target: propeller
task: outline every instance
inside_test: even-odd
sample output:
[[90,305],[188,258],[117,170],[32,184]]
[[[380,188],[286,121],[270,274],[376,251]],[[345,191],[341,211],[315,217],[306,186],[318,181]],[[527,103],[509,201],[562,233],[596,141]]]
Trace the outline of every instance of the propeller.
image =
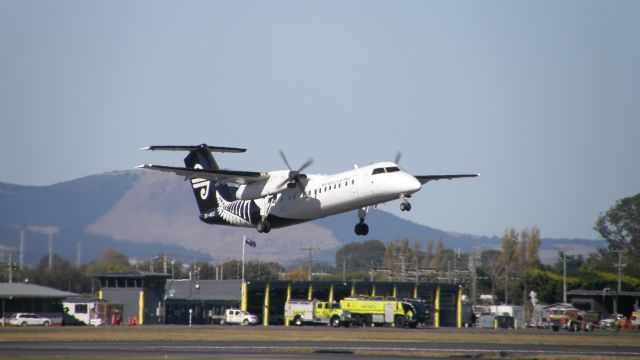
[[313,163],[313,159],[309,158],[298,170],[293,170],[289,162],[288,161],[286,156],[282,150],[279,150],[279,154],[286,165],[289,168],[290,172],[289,176],[283,182],[279,184],[279,187],[283,186],[288,183],[294,183],[296,187],[298,184],[304,193],[304,185],[301,183],[301,179],[306,179],[306,175],[299,173],[308,167]]
[[402,154],[399,150],[396,154],[395,160],[394,162],[396,165],[399,164],[400,160],[402,156]]

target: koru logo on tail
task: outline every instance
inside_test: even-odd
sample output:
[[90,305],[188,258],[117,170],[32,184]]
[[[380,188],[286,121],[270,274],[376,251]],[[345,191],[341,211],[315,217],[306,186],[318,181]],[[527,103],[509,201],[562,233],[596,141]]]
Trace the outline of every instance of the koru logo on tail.
[[[191,184],[192,182],[193,189],[200,189],[200,197],[202,200],[206,200],[209,194],[210,180],[205,179],[201,178],[193,178],[195,179],[191,179]],[[202,170],[204,168],[199,164],[195,164],[194,169]]]

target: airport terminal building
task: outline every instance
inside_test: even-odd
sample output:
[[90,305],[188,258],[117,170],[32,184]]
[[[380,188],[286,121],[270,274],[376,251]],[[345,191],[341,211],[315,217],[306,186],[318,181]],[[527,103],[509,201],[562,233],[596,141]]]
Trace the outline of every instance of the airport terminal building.
[[138,271],[134,272],[105,274],[96,276],[100,283],[99,298],[107,301],[111,306],[121,309],[121,323],[126,323],[135,318],[137,324],[210,324],[220,317],[227,308],[241,308],[259,317],[264,326],[284,324],[284,304],[291,299],[317,299],[331,302],[358,295],[402,298],[419,298],[425,300],[430,311],[429,325],[435,326],[462,327],[462,288],[457,284],[434,283],[352,281],[247,281],[243,284],[241,280],[172,280],[168,274]]

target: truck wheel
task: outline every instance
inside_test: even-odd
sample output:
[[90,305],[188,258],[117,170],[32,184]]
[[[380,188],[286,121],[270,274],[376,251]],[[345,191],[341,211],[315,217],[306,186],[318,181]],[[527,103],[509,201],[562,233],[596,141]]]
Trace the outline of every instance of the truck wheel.
[[244,319],[243,321],[243,325],[246,326],[250,325],[249,324],[249,320],[248,319]]
[[394,324],[396,328],[404,328],[406,323],[405,318],[405,317],[400,315],[396,315],[394,319]]
[[558,331],[560,327],[557,325],[552,325],[552,329],[555,333],[556,332]]
[[371,327],[372,323],[372,319],[370,315],[365,315],[362,320],[362,323],[364,327]]
[[47,327],[51,324],[47,321],[45,321],[43,324],[44,327]]
[[27,326],[27,322],[22,322],[21,325],[22,327],[26,327]]
[[220,325],[225,325],[226,323],[225,319],[221,319],[220,321]]
[[572,322],[571,325],[571,331],[574,332],[579,332],[580,328],[581,327],[579,327],[577,322]]
[[297,326],[302,326],[303,322],[301,317],[299,315],[294,318],[294,324]]
[[333,316],[331,319],[331,325],[334,327],[339,327],[340,325],[340,318],[337,316]]

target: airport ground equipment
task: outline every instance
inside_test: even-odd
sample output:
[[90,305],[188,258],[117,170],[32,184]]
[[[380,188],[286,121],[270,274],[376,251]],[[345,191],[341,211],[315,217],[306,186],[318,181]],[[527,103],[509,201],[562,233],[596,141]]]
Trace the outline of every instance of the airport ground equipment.
[[570,305],[566,305],[562,304],[546,310],[549,312],[548,319],[550,326],[553,331],[557,331],[562,328],[573,332],[577,332],[582,330],[587,331],[592,331],[598,322],[598,314],[582,311]]
[[298,326],[305,324],[329,324],[334,327],[344,326],[346,327],[350,326],[352,318],[350,312],[342,309],[338,303],[331,303],[323,301],[313,300],[291,300],[285,303],[285,320],[292,322]]
[[376,325],[392,325],[399,328],[408,327],[415,328],[418,324],[416,308],[409,302],[403,301],[399,301],[394,298],[362,297],[350,297],[341,300],[340,304],[343,309],[352,313],[352,324],[357,325],[369,326]]
[[221,320],[221,324],[228,324],[251,325],[255,325],[259,322],[257,316],[248,313],[248,312],[237,309],[227,309],[225,313],[225,317]]
[[430,305],[424,299],[412,298],[405,298],[401,301],[412,304],[415,308],[416,320],[418,324],[424,327],[429,326],[434,321],[431,317]]

